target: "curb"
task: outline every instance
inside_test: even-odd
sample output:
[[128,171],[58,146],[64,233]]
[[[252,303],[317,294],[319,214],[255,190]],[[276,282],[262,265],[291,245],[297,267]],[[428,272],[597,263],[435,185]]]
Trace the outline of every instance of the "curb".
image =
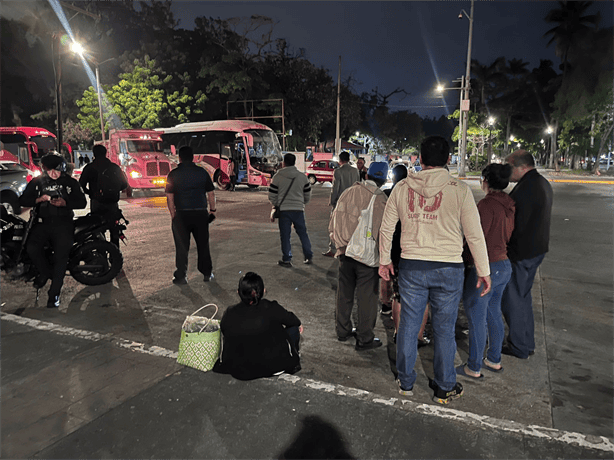
[[[498,429],[505,432],[517,433],[534,438],[556,441],[572,445],[614,453],[614,443],[606,437],[570,432],[534,425],[524,425],[520,423],[427,404],[421,404],[398,398],[388,398],[363,390],[299,377],[294,375],[282,374],[276,379],[284,383],[321,391],[339,396],[352,398],[377,404],[392,407],[401,410],[427,416],[439,417],[482,428]],[[106,341],[118,347],[130,349],[132,351],[176,360],[178,353],[155,345],[148,348],[145,344],[115,337],[110,334],[101,334],[89,331],[68,327],[7,313],[0,313],[0,318],[9,321],[41,330],[80,338],[91,341]]]

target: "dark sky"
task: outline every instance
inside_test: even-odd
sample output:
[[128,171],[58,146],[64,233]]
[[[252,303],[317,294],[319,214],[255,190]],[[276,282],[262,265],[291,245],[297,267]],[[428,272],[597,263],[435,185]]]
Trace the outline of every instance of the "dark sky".
[[[180,27],[189,29],[194,26],[194,18],[201,16],[226,19],[231,17],[268,16],[278,23],[275,27],[274,37],[286,39],[291,49],[305,48],[308,59],[314,64],[328,69],[336,82],[339,56],[342,60],[342,82],[350,75],[357,82],[354,89],[358,92],[369,91],[377,87],[381,94],[388,94],[400,87],[412,94],[402,99],[393,96],[388,106],[393,110],[411,110],[423,116],[438,117],[452,111],[459,96],[458,91],[446,91],[446,98],[449,108],[440,107],[445,103],[432,92],[437,81],[447,84],[465,74],[469,28],[469,19],[457,19],[461,9],[470,14],[470,1],[404,1],[384,2],[350,1],[335,2],[253,1],[244,2],[184,1],[175,0],[173,9]],[[546,47],[548,40],[542,35],[553,26],[544,21],[545,15],[559,3],[548,1],[494,1],[475,1],[472,57],[487,65],[500,56],[528,61],[530,70],[539,65],[540,59],[551,59],[557,69],[560,61],[554,54],[554,44]],[[593,4],[586,13],[593,14],[600,10],[602,16],[600,27],[610,27],[614,24],[613,1],[601,1]]]

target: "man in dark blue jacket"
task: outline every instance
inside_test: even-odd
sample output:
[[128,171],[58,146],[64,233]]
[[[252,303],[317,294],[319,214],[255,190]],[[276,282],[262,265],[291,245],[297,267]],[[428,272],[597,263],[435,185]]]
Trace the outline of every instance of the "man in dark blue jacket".
[[176,269],[173,280],[173,284],[187,284],[188,255],[190,244],[190,236],[194,235],[198,253],[198,270],[203,274],[205,282],[209,282],[213,277],[209,243],[209,222],[215,217],[216,207],[216,201],[213,183],[209,174],[205,169],[193,163],[193,152],[190,146],[182,146],[178,153],[180,164],[168,174],[165,192],[167,197],[167,204],[172,220],[172,228],[176,251]]
[[518,182],[510,194],[516,205],[514,229],[508,245],[508,256],[512,264],[512,275],[502,299],[502,312],[509,327],[508,344],[502,348],[502,353],[526,360],[535,351],[534,324],[531,290],[537,270],[549,248],[550,227],[553,193],[550,183],[536,171],[533,155],[524,150],[516,150],[506,160],[512,167],[511,182]]

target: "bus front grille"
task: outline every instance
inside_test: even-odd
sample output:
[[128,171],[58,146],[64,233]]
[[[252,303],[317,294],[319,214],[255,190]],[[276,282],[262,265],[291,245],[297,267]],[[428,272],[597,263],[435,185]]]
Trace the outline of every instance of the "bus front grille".
[[170,171],[170,163],[168,162],[160,162],[159,165],[159,171],[161,176],[167,176]]
[[158,176],[158,167],[156,162],[150,162],[146,164],[146,172],[147,176]]

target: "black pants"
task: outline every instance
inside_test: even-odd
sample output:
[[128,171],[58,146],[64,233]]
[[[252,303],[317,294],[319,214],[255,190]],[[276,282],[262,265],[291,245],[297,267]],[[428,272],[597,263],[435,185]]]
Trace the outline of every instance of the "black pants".
[[[34,225],[29,236],[26,249],[29,256],[39,272],[39,274],[47,278],[51,278],[51,286],[48,292],[49,297],[59,296],[61,291],[71,249],[73,245],[74,237],[74,225],[72,219],[66,220],[59,219],[55,220],[48,219],[42,223],[38,223]],[[45,246],[50,245],[53,251],[53,266],[50,265],[45,253]]]
[[379,277],[377,268],[370,267],[342,254],[339,258],[339,268],[336,313],[336,330],[338,337],[348,337],[352,331],[352,312],[354,304],[355,294],[357,299],[357,322],[356,326],[357,338],[362,344],[374,340],[374,328],[376,323],[378,308],[378,297]]
[[[93,215],[100,215],[107,219],[113,219],[117,210],[119,209],[118,203],[101,203],[91,198],[90,205],[90,213]],[[110,241],[119,247],[120,240],[118,231],[110,230]]]
[[173,275],[177,278],[182,278],[186,276],[188,267],[188,256],[190,245],[190,235],[193,235],[196,243],[198,255],[198,270],[203,274],[205,278],[209,278],[212,272],[212,263],[210,253],[209,244],[208,215],[207,211],[178,211],[172,222],[172,228],[176,251],[176,270]]

